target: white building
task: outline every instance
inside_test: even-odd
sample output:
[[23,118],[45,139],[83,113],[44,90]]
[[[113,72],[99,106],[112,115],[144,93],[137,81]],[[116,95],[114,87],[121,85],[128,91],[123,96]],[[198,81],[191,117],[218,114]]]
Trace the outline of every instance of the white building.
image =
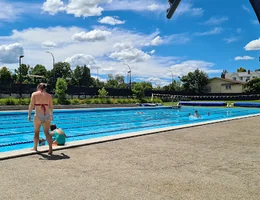
[[235,81],[245,82],[245,83],[255,78],[260,78],[260,71],[256,71],[252,72],[249,70],[247,72],[243,72],[227,73],[225,75],[225,79],[229,79]]

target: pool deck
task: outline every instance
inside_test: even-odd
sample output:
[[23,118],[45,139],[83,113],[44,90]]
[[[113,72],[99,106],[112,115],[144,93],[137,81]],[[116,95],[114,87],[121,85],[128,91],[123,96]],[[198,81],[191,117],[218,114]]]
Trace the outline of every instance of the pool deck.
[[53,157],[49,157],[45,154],[35,155],[0,161],[0,175],[1,179],[0,190],[1,199],[41,199],[92,200],[163,200],[170,199],[197,200],[201,199],[210,200],[220,199],[227,200],[259,200],[260,192],[260,117],[247,118],[166,132],[104,143],[63,150],[55,151]]

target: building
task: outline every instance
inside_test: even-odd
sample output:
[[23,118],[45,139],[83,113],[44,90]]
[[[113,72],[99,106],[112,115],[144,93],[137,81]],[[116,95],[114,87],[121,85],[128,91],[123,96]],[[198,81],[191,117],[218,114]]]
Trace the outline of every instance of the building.
[[246,72],[241,72],[229,73],[225,73],[225,79],[230,79],[234,81],[244,82],[245,83],[255,78],[260,78],[260,71],[256,71],[252,72],[249,70]]
[[215,77],[210,79],[210,83],[206,86],[206,91],[209,93],[243,93],[245,90],[246,83],[244,82],[236,81],[228,79],[226,79]]

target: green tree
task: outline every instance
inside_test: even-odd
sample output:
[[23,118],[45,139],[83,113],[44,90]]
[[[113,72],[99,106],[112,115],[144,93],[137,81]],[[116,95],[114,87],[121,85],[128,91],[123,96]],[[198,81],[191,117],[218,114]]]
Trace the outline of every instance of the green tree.
[[248,82],[247,81],[246,88],[246,92],[255,93],[259,93],[260,89],[260,78],[255,78],[253,79]]
[[47,75],[47,68],[46,70],[45,66],[38,64],[34,67],[33,67],[30,74],[35,75],[43,76],[46,77]]
[[17,82],[20,83],[20,82],[23,83],[27,78],[28,80],[28,76],[27,76],[29,73],[30,67],[29,65],[21,64],[22,65],[17,68],[19,69],[15,69],[15,72],[17,76]]
[[140,100],[142,100],[144,98],[145,92],[145,91],[150,90],[152,90],[152,83],[148,82],[136,82],[138,83],[134,83],[132,91],[133,91],[134,96]]
[[106,84],[98,79],[96,79],[92,77],[91,78],[91,83],[90,87],[99,88],[105,87]]
[[107,88],[122,88],[120,89],[126,88],[126,85],[124,81],[125,77],[118,74],[117,73],[114,77],[112,74],[109,74],[108,77],[109,79],[106,84],[105,84]]
[[56,83],[55,94],[57,97],[59,105],[60,104],[68,104],[68,102],[66,98],[66,92],[68,88],[68,86],[66,80],[62,78],[58,78]]
[[182,89],[181,82],[179,81],[174,80],[173,82],[168,85],[163,87],[163,90],[168,91],[181,91]]
[[69,63],[65,62],[58,62],[57,64],[56,62],[52,70],[49,71],[51,72],[47,72],[49,81],[48,82],[52,87],[55,86],[56,81],[58,78],[62,78],[66,80],[68,78],[72,78],[72,73],[71,68]]
[[0,85],[10,85],[12,82],[12,74],[10,70],[9,72],[9,69],[5,67],[1,67],[3,68],[0,68]]
[[202,93],[203,92],[205,87],[209,82],[210,81],[208,76],[205,72],[201,71],[198,69],[197,68],[194,72],[190,72],[185,76],[182,77],[181,80],[183,83],[183,87],[185,91],[190,92]]
[[83,87],[81,86],[90,87],[92,85],[92,81],[90,73],[90,69],[85,65],[83,67],[81,66],[77,66],[73,72],[72,77],[72,84],[78,86]]
[[246,72],[247,70],[245,68],[241,67],[238,69],[237,68],[237,72]]
[[102,99],[103,98],[107,97],[108,93],[105,89],[104,86],[103,88],[98,90],[99,95]]
[[29,73],[30,73],[30,78],[32,83],[37,84],[41,82],[47,82],[47,68],[46,70],[45,66],[38,64],[35,67],[31,68],[31,69]]

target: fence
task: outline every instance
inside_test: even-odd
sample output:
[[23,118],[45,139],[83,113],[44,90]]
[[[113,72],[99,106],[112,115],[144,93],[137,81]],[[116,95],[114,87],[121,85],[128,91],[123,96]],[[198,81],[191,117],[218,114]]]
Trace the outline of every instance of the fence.
[[[184,100],[255,100],[260,99],[260,93],[258,94],[224,93],[217,93],[215,94],[211,93],[207,93],[199,94],[181,91],[180,92],[172,91],[153,90],[145,91],[145,97],[151,97],[152,93],[157,94],[168,95],[169,99]],[[14,84],[12,85],[0,85],[0,97],[13,96],[13,97],[18,96],[29,97],[32,92],[36,91],[36,85],[32,84]],[[82,87],[68,86],[68,90],[67,93],[72,97],[76,96],[81,97],[93,97],[98,95],[98,90],[102,88],[92,88]],[[108,93],[108,96],[113,97],[129,97],[133,95],[132,91],[129,89],[105,88]],[[47,87],[48,93],[54,94],[54,88]]]

